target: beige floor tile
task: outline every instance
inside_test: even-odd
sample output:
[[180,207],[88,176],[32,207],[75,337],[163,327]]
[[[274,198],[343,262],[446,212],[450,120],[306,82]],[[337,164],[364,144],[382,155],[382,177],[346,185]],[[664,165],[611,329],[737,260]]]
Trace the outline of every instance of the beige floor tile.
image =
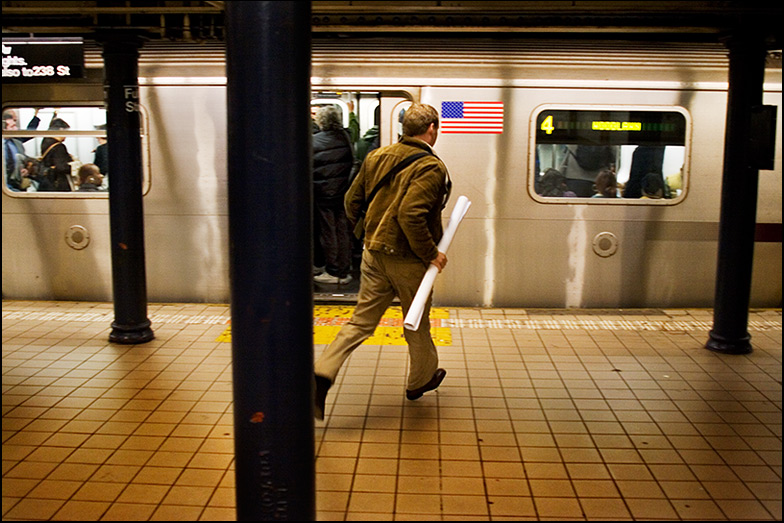
[[165,467],[145,466],[135,476],[132,481],[133,483],[146,484],[172,485],[179,476],[183,469],[175,467]]
[[110,505],[108,502],[101,502],[79,501],[72,500],[65,503],[52,518],[52,520],[67,521],[96,521],[100,520],[102,515],[106,512]]
[[395,512],[402,514],[441,514],[441,496],[438,494],[426,494],[398,493],[395,502]]
[[351,486],[353,492],[366,492],[389,493],[394,493],[396,489],[397,477],[391,475],[387,476],[369,475],[358,474],[354,476],[354,481],[352,487]]
[[30,462],[26,461],[17,464],[10,471],[6,473],[5,477],[11,478],[30,479],[42,479],[49,475],[54,469],[58,467],[58,463],[44,462]]
[[207,507],[202,513],[199,519],[201,521],[236,521],[236,512],[234,508]]
[[63,500],[36,499],[27,498],[20,501],[7,513],[3,515],[3,519],[38,519],[47,520],[53,517],[66,502]]
[[395,494],[385,493],[355,492],[351,494],[349,502],[349,511],[354,512],[374,512],[391,513],[395,505]]
[[141,468],[140,466],[110,465],[106,464],[99,467],[91,477],[91,480],[105,482],[129,483]]
[[210,498],[214,490],[213,487],[175,485],[170,488],[162,503],[171,505],[205,506]]
[[575,494],[570,481],[566,479],[529,479],[529,486],[531,490],[532,496],[536,499],[540,497],[574,497]]
[[616,486],[615,482],[610,480],[578,480],[576,479],[571,482],[578,497],[582,499],[585,498],[599,498],[622,497]]
[[504,517],[509,517],[519,521],[519,518],[528,517],[532,518],[536,516],[536,511],[532,497],[491,496],[489,498],[490,506],[489,504],[490,513],[494,520]]
[[197,520],[202,512],[202,507],[185,507],[178,505],[161,505],[158,506],[150,519],[152,521],[193,521]]
[[443,477],[441,480],[441,493],[445,495],[485,495],[485,487],[483,478],[465,478]]
[[619,498],[581,498],[580,503],[587,519],[602,520],[618,520],[629,519],[631,516],[623,500]]
[[630,511],[633,518],[638,519],[652,519],[656,520],[671,519],[677,519],[678,515],[673,508],[671,503],[667,500],[661,499],[640,499],[626,498],[626,503]]
[[[353,474],[316,473],[316,488],[318,492],[325,491],[347,491],[351,490],[354,479]],[[391,478],[395,478],[395,476],[388,476]]]
[[674,500],[672,503],[680,518],[687,520],[722,520],[726,517],[714,501],[701,499],[689,499],[687,500]]
[[577,498],[545,497],[534,496],[534,501],[539,518],[560,518],[564,519],[581,518],[583,513]]
[[107,502],[111,502],[115,501],[122,491],[125,489],[126,485],[122,483],[111,483],[105,482],[91,481],[83,484],[79,490],[73,495],[73,499],[83,501]]
[[489,516],[487,498],[483,495],[459,495],[445,494],[442,496],[443,514],[448,515],[473,516]]
[[397,478],[397,493],[420,494],[439,494],[442,490],[441,485],[442,479],[437,476],[404,476],[402,475]]
[[29,498],[54,499],[61,499],[65,500],[70,499],[73,494],[83,485],[78,481],[52,480],[48,479],[43,481],[26,496]]
[[319,491],[316,496],[316,507],[318,512],[326,511],[327,512],[340,512],[341,514],[346,511],[348,506],[349,492],[337,492]]
[[163,485],[135,484],[129,484],[123,491],[117,500],[120,503],[160,503],[169,490],[169,486]]

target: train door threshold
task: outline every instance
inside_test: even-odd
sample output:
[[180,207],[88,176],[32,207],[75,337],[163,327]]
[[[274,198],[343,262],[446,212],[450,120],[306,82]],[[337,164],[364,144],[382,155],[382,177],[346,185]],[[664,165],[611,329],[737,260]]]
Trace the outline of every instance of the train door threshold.
[[[326,285],[314,283],[314,289],[313,298],[315,304],[350,304],[355,304],[358,297],[358,289],[341,289],[336,285]],[[327,287],[336,287],[336,289],[327,289]],[[339,286],[343,287],[347,286]]]
[[351,270],[352,280],[345,284],[327,284],[313,281],[313,293],[314,303],[319,304],[331,304],[340,303],[355,304],[358,297],[360,278],[359,269]]

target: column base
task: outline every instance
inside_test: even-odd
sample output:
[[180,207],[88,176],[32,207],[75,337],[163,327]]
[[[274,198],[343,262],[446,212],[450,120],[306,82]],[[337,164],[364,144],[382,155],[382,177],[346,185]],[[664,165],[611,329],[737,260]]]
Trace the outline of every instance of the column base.
[[151,341],[154,337],[154,333],[151,328],[151,321],[148,319],[136,325],[120,325],[115,322],[112,323],[112,330],[109,336],[109,341],[113,343],[124,344],[139,344]]
[[709,334],[709,339],[704,347],[710,350],[725,354],[750,354],[753,350],[750,341],[751,336],[747,333],[745,336],[735,339],[726,338],[717,334],[712,330]]

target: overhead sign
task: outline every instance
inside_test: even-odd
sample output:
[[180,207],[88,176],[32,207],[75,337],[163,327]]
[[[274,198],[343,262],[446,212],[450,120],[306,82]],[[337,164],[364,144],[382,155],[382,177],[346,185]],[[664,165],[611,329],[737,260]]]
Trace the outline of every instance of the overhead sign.
[[83,40],[79,38],[45,39],[2,38],[2,55],[3,83],[35,83],[68,80],[83,78],[85,74]]

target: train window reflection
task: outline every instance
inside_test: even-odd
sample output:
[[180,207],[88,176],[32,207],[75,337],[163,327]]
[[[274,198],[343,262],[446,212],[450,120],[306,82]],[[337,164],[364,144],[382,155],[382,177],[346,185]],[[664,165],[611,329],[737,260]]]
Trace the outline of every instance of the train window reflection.
[[591,203],[609,202],[640,203],[675,201],[684,195],[684,170],[686,162],[686,148],[687,124],[686,115],[679,110],[668,111],[603,109],[547,109],[540,110],[535,119],[535,138],[533,190],[539,199],[590,198]]
[[[110,185],[110,176],[108,162],[108,145],[106,137],[106,110],[101,107],[70,106],[66,107],[3,107],[3,151],[4,191],[14,196],[60,196],[67,195],[84,197],[90,194],[106,196]],[[150,184],[145,168],[144,185],[145,193]],[[142,133],[142,140],[146,145],[146,135]]]

